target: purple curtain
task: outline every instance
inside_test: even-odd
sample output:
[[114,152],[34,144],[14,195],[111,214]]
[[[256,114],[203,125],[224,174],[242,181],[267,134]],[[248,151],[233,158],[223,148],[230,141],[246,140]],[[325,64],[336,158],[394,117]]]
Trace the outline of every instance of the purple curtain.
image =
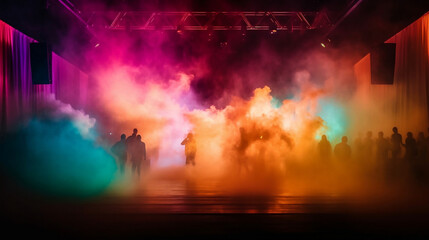
[[31,77],[30,51],[29,46],[34,40],[18,31],[0,20],[0,111],[1,115],[0,120],[0,131],[5,132],[18,120],[37,112],[39,107],[52,93],[57,99],[70,104],[75,108],[80,109],[85,109],[86,103],[88,80],[88,76],[59,56],[54,53],[52,57],[52,84],[48,85],[33,85]]

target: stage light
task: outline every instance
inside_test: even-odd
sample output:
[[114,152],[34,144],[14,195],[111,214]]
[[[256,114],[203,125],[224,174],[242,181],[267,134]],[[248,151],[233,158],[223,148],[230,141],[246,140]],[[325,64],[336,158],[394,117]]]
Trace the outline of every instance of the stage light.
[[270,34],[274,34],[277,33],[277,27],[275,23],[271,23],[273,24],[270,24],[269,28],[270,32]]
[[221,31],[218,33],[218,37],[220,46],[221,47],[223,48],[228,46],[228,32],[226,31]]
[[177,33],[179,34],[183,34],[184,29],[183,25],[178,25],[177,28]]
[[214,36],[213,26],[212,25],[208,25],[210,26],[207,26],[208,34],[208,41],[212,41]]
[[247,24],[244,22],[242,22],[241,27],[241,34],[243,37],[246,36],[247,32]]
[[94,48],[97,48],[101,45],[100,40],[96,37],[92,37],[89,42],[90,45],[88,45]]
[[328,39],[326,39],[326,41],[320,43],[320,45],[324,48],[328,47],[329,45],[330,47],[331,41],[328,37]]

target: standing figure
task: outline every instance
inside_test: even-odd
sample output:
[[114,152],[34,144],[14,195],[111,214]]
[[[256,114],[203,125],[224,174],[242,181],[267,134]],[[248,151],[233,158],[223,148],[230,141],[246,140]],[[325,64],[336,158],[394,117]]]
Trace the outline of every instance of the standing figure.
[[378,134],[378,138],[376,140],[376,148],[377,146],[376,152],[376,156],[377,160],[384,164],[387,162],[389,146],[389,144],[388,140],[384,138],[384,136],[383,132],[379,132]]
[[358,137],[355,139],[353,147],[354,147],[354,158],[358,160],[358,161],[362,161],[363,158],[364,160],[364,143],[362,138],[362,134],[363,133],[359,132]]
[[428,137],[426,139],[426,152],[427,150],[426,154],[426,157],[425,162],[429,164],[429,127],[428,129]]
[[132,136],[131,134],[126,140],[126,143],[127,145],[132,144],[135,140],[136,142],[137,134],[138,131],[135,127],[133,130]]
[[195,165],[196,146],[196,142],[194,138],[192,133],[188,133],[187,137],[181,142],[181,145],[185,145],[186,164],[187,165],[191,165],[189,164]]
[[132,166],[132,173],[134,174],[137,169],[137,175],[140,176],[140,172],[142,160],[143,161],[146,163],[146,150],[145,143],[141,141],[141,136],[139,135],[137,135],[136,140],[132,146],[131,152],[132,152],[131,160]]
[[417,139],[417,155],[414,167],[415,174],[417,179],[419,180],[423,180],[427,181],[428,173],[428,162],[426,161],[427,157],[427,143],[423,132],[419,132]]
[[393,133],[391,137],[391,146],[392,160],[396,161],[400,156],[401,152],[402,139],[401,133],[400,135],[398,132],[398,131],[397,127],[393,127],[392,132],[393,130]]
[[423,132],[419,132],[417,140],[417,144],[418,160],[420,163],[424,163],[426,161],[427,155],[427,143]]
[[246,155],[246,151],[250,143],[249,142],[249,135],[246,131],[244,127],[240,127],[239,129],[240,133],[240,139],[236,147],[236,151],[237,155],[236,158],[238,166],[238,170],[240,174],[243,168],[247,173],[249,171],[248,164],[248,159]]
[[127,159],[126,137],[126,136],[127,135],[123,134],[121,136],[121,140],[117,142],[112,146],[111,150],[112,152],[115,156],[118,162],[119,167],[121,174],[124,174],[125,170],[125,166]]
[[405,155],[405,159],[410,163],[414,162],[417,156],[417,143],[415,139],[414,140],[413,135],[410,131],[409,133],[408,131],[404,146],[406,150]]
[[128,159],[131,161],[133,151],[133,147],[137,139],[137,134],[138,130],[135,128],[134,130],[133,128],[133,132],[126,140],[126,150],[128,154]]
[[342,137],[342,142],[336,145],[334,149],[334,153],[337,158],[339,159],[346,160],[350,159],[351,155],[351,149],[349,145],[347,144],[348,138],[345,136]]
[[378,138],[376,140],[376,163],[383,174],[388,173],[389,169],[388,160],[389,142],[388,140],[384,138],[384,134],[383,132],[379,132],[378,134]]
[[318,144],[318,149],[320,158],[327,160],[330,159],[332,148],[330,143],[327,139],[326,135],[322,135],[321,141]]
[[365,161],[369,161],[372,159],[373,155],[373,148],[374,142],[372,138],[372,132],[370,131],[368,131],[365,140],[364,138],[363,147],[363,156]]

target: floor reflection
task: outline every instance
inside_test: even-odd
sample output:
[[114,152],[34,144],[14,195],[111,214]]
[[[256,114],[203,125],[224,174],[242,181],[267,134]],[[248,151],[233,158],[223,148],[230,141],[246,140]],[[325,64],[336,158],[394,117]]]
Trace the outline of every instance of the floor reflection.
[[282,192],[272,195],[244,194],[237,195],[236,193],[226,190],[219,186],[220,183],[214,180],[212,181],[197,182],[188,180],[153,180],[143,184],[136,189],[133,194],[119,198],[113,195],[105,198],[105,204],[114,204],[120,211],[146,213],[271,213],[275,214],[292,213],[325,213],[339,209],[345,200],[337,196],[292,196]]

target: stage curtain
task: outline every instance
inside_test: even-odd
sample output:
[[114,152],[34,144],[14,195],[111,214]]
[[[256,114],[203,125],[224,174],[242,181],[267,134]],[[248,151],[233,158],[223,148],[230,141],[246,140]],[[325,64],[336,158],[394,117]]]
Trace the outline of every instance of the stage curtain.
[[38,111],[40,106],[52,95],[57,99],[70,104],[77,109],[84,109],[86,105],[88,76],[77,68],[53,52],[52,61],[52,84],[46,85],[33,85],[31,77],[30,48],[30,43],[35,42],[34,40],[5,23],[0,21],[0,111],[1,115],[0,122],[0,131],[5,132],[18,120],[23,119]]
[[390,134],[392,126],[397,126],[403,132],[410,131],[416,133],[422,130],[427,136],[427,132],[429,117],[429,13],[426,14],[385,42],[388,43],[396,43],[396,55],[395,62],[394,81],[393,85],[371,85],[370,54],[361,59],[354,67],[358,87],[354,100],[357,106],[357,110],[362,128],[375,131],[384,130]]

